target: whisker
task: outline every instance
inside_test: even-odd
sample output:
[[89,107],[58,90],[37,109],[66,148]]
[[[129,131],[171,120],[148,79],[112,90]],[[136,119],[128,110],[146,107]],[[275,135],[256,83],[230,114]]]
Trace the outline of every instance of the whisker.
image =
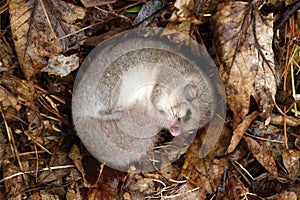
[[171,112],[172,116],[171,114],[171,117],[174,116],[174,111],[170,101],[168,101]]

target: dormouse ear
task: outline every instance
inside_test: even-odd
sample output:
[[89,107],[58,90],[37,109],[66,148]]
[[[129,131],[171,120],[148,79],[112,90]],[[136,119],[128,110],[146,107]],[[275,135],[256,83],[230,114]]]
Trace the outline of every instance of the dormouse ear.
[[194,84],[187,84],[185,88],[185,90],[186,98],[189,100],[187,101],[191,101],[197,97],[198,91],[198,87]]

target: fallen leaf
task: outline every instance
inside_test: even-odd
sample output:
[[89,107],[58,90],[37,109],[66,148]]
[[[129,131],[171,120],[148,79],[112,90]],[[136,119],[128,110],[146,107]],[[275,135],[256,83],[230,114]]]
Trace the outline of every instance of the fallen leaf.
[[[85,9],[63,1],[55,0],[41,0],[37,1],[31,0],[11,0],[9,4],[10,22],[15,47],[22,70],[26,78],[29,78],[39,72],[43,67],[47,65],[47,59],[56,54],[64,53],[68,48],[78,43],[83,36],[83,32],[74,33],[80,29],[74,22],[78,19],[83,19],[85,15]],[[72,36],[64,37],[70,34],[74,34]]]
[[255,140],[249,137],[243,136],[245,137],[243,137],[246,142],[249,149],[258,162],[270,173],[275,177],[278,177],[278,173],[277,166],[274,159],[266,149],[262,146]]
[[35,102],[35,100],[37,96],[35,92],[34,86],[33,82],[20,79],[20,78],[13,76],[0,76],[0,84],[6,87],[16,98],[20,103],[28,107],[34,108],[36,107]]
[[255,118],[257,117],[258,113],[257,111],[254,112],[250,114],[251,115],[246,116],[242,123],[240,123],[234,131],[231,140],[230,144],[227,150],[227,153],[230,153],[234,151],[236,147],[239,143],[243,136],[245,132]]
[[118,189],[120,184],[124,179],[125,173],[116,170],[108,167],[104,167],[104,168],[99,179],[96,187],[93,187],[89,189],[86,199],[92,200],[97,199],[114,199],[117,197],[118,193]]
[[[48,171],[44,171],[39,174],[38,179],[38,183],[44,183],[44,184],[52,182],[56,182],[56,184],[58,184],[62,183],[63,177],[64,177],[70,173],[71,169],[72,168],[60,168],[62,169]],[[58,166],[70,165],[71,163],[70,159],[68,159],[68,157],[67,153],[63,151],[64,150],[60,148],[56,148],[56,151],[52,154],[51,163],[49,164],[51,167]]]
[[87,8],[89,7],[100,6],[112,3],[114,3],[118,0],[80,0],[85,7]]
[[278,194],[276,194],[270,197],[264,198],[261,199],[266,200],[296,200],[298,199],[296,193],[288,191],[284,191]]
[[1,35],[0,40],[0,72],[2,73],[4,72],[8,74],[12,74],[14,71],[15,66],[16,68],[13,58],[14,60],[14,55],[12,47],[12,44],[7,41],[9,41],[6,35]]
[[276,82],[274,61],[272,48],[273,30],[272,24],[273,22],[273,16],[271,13],[265,16],[260,13],[258,8],[261,1],[246,2],[236,1],[238,2],[219,3],[218,10],[212,17],[212,27],[214,31],[214,36],[215,48],[217,52],[218,62],[220,65],[220,73],[224,82],[226,90],[227,103],[234,114],[234,119],[233,128],[235,129],[245,118],[249,111],[251,95],[255,99],[257,103],[262,116],[267,119],[270,115],[272,110],[276,92]]
[[[174,22],[169,22],[167,25],[166,29],[164,29],[162,36],[166,35],[172,41],[176,44],[179,45],[181,45],[185,43],[191,39],[193,30],[192,24],[189,22],[184,22],[180,23]],[[182,33],[184,34],[178,34],[178,32]]]
[[275,113],[271,115],[271,119],[270,123],[277,125],[283,125],[284,123],[285,120],[287,125],[288,126],[300,126],[300,119],[295,117],[286,115],[287,116],[283,116],[279,114],[275,114]]
[[28,200],[51,200],[49,199],[54,200],[58,200],[60,199],[58,195],[54,194],[51,194],[51,192],[46,192],[45,190],[41,190],[41,191],[33,193],[33,194],[28,197]]
[[7,90],[0,85],[0,103],[2,111],[6,112],[10,111],[10,115],[12,111],[11,110],[9,111],[9,108],[12,107],[17,111],[19,111],[21,108],[20,102],[18,102],[17,98],[14,96]]
[[279,182],[279,179],[274,177],[272,174],[268,173],[263,173],[257,177],[254,177],[254,179],[252,183],[252,187],[256,194],[261,197],[268,197],[286,190],[295,192],[295,188],[299,188],[299,183],[296,183],[294,187],[292,184],[287,184],[287,182]]
[[172,14],[170,21],[175,22],[188,22],[198,24],[202,24],[202,21],[198,19],[198,16],[196,16],[195,10],[197,3],[196,1],[178,0],[176,0],[174,6],[176,9]]
[[244,196],[248,193],[247,189],[243,183],[240,179],[236,171],[233,169],[232,165],[230,165],[228,170],[227,175],[225,187],[225,193],[228,199],[240,199],[240,197]]
[[[186,157],[182,168],[179,177],[185,177],[193,184],[203,189],[208,193],[211,194],[216,191],[216,189],[222,176],[226,166],[228,158],[224,157],[227,147],[229,143],[230,137],[231,132],[225,126],[218,141],[213,148],[205,158],[200,158],[199,155],[200,148],[205,134],[201,135],[198,133],[186,154]],[[201,129],[204,133],[206,132]],[[219,157],[221,158],[214,158]]]
[[[23,193],[22,190],[24,189],[25,185],[22,175],[20,175],[15,177],[7,179],[4,183],[6,195],[6,198],[11,199],[9,198],[16,199],[26,199],[27,196],[24,191]],[[4,178],[17,173],[20,171],[19,168],[9,161],[7,160],[5,160],[2,164],[2,175]]]
[[68,157],[72,160],[74,164],[80,173],[81,173],[85,188],[86,187],[90,187],[92,184],[89,183],[86,178],[86,173],[85,173],[82,161],[83,156],[82,155],[80,150],[77,145],[73,145],[68,153]]
[[155,184],[154,180],[150,177],[142,177],[141,175],[137,174],[134,177],[134,179],[130,184],[127,189],[130,193],[138,192],[139,193],[143,193],[141,194],[146,195],[153,194],[155,191]]
[[206,191],[204,190],[205,189],[197,188],[192,184],[188,182],[184,184],[177,189],[175,190],[173,190],[169,193],[163,196],[163,198],[167,199],[178,200],[188,200],[201,199],[205,199],[206,197]]
[[[265,126],[263,122],[256,121],[254,122],[253,122],[249,128],[249,132],[250,132],[252,136],[258,138],[257,142],[266,149],[275,160],[276,162],[281,163],[282,161],[282,155],[286,150],[285,145],[285,141],[284,132],[282,128],[278,128],[272,125],[270,125],[266,127]],[[246,136],[250,136],[250,134],[246,132]]]
[[295,145],[299,151],[300,149],[300,136],[298,136],[295,141]]
[[28,127],[28,131],[27,134],[31,136],[29,137],[36,139],[34,140],[40,143],[40,144],[44,144],[44,133],[46,133],[42,130],[44,130],[44,125],[41,117],[39,112],[31,109],[29,108],[27,108],[26,111],[27,119],[29,123]]
[[149,0],[143,5],[139,12],[137,17],[136,18],[133,23],[136,25],[140,23],[144,20],[148,18],[158,11],[160,10],[169,3],[169,0]]
[[300,175],[300,160],[299,162],[300,156],[300,151],[298,150],[289,150],[291,151],[286,151],[282,154],[282,158],[284,166],[288,172],[288,176],[290,180],[296,180]]
[[79,182],[78,184],[77,180],[81,179],[81,175],[79,173],[76,169],[72,169],[69,175],[69,176],[66,177],[66,181],[69,183],[73,182],[67,187],[66,196],[66,200],[82,200],[84,199],[81,194],[80,191],[81,185],[79,188]]

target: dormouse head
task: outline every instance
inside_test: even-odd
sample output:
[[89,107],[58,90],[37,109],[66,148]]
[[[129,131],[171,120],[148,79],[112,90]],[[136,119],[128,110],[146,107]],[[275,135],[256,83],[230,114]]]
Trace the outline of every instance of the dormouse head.
[[154,101],[154,105],[157,109],[159,113],[159,118],[164,119],[162,120],[164,128],[167,128],[173,136],[177,136],[183,133],[191,133],[195,131],[204,126],[208,122],[211,117],[211,97],[208,89],[203,91],[203,86],[195,81],[188,81],[179,84],[173,88],[161,87],[159,92],[156,91],[158,96],[156,97],[156,101]]

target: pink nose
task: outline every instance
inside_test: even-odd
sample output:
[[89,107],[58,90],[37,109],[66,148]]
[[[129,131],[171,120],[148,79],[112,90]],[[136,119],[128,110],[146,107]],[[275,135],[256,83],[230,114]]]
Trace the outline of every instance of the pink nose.
[[181,134],[181,131],[180,124],[179,120],[174,121],[176,122],[171,123],[170,127],[169,125],[169,129],[170,133],[174,136],[177,136]]

